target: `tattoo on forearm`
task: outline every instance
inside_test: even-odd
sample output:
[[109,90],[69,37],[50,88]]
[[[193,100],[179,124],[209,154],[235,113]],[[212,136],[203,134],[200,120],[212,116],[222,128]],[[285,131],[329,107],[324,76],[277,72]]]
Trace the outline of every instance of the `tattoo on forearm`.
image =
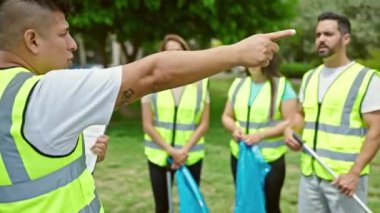
[[123,92],[123,95],[125,99],[124,98],[124,102],[128,102],[127,103],[129,102],[131,98],[134,94],[135,93],[133,89],[130,88],[128,89],[127,90]]

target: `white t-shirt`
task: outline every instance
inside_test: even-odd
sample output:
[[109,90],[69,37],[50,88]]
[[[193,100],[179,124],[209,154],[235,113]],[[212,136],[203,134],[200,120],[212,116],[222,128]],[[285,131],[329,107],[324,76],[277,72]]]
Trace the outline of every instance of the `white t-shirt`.
[[27,140],[40,151],[49,155],[65,155],[71,152],[74,148],[76,144],[78,135],[87,127],[93,125],[106,125],[110,120],[121,84],[122,69],[121,66],[105,69],[86,69],[66,70],[52,71],[46,74],[36,85],[30,98],[25,118],[24,132]]
[[[380,110],[380,99],[377,94],[380,89],[380,77],[377,75],[373,75],[371,79],[366,93],[361,106],[361,112],[366,113],[375,111]],[[339,75],[341,73],[347,68],[355,62],[353,61],[348,64],[338,67],[334,68],[330,68],[326,67],[322,68],[320,75],[319,85],[318,98],[319,102],[321,102],[327,90],[334,81]],[[300,87],[299,98],[300,102],[303,102],[304,98],[304,88]]]

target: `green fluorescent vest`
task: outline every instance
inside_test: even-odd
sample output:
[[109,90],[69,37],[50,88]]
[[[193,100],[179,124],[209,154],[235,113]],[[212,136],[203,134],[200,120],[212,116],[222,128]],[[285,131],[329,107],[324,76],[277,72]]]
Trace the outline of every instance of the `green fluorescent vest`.
[[[367,130],[361,116],[361,104],[368,87],[371,77],[375,72],[357,63],[355,63],[342,72],[332,84],[326,92],[321,104],[318,103],[318,98],[319,78],[323,65],[306,73],[303,80],[304,96],[303,107],[305,115],[305,127],[303,133],[303,139],[307,145],[314,149],[324,162],[337,174],[343,174],[348,172],[352,166],[362,146],[366,136]],[[322,166],[307,153],[303,152],[301,156],[301,167],[303,175],[310,175],[314,173],[321,178],[328,180],[334,179]],[[369,174],[369,168],[367,165],[360,174]]]
[[[200,122],[205,100],[207,93],[207,79],[195,83],[185,86],[180,102],[177,109],[177,114],[175,117],[175,103],[170,89],[158,93],[152,94],[152,98],[151,105],[154,116],[154,127],[160,134],[167,143],[174,145],[174,147],[180,149],[186,144],[191,137]],[[167,159],[169,156],[167,152],[154,142],[152,140],[146,133],[145,136],[145,153],[149,161],[156,164],[156,165],[163,166],[167,165]],[[204,156],[204,141],[203,136],[190,151],[186,163],[187,165],[191,165],[201,160]]]
[[[248,103],[250,95],[252,81],[250,77],[240,78],[235,79],[231,86],[229,93],[229,99],[233,107],[236,121],[236,125],[241,127],[245,132],[247,123],[249,121],[249,132],[250,134],[265,130],[265,129],[275,125],[281,121],[282,117],[280,109],[281,107],[282,96],[283,96],[286,84],[286,79],[282,77],[280,78],[275,78],[275,83],[277,91],[275,99],[273,120],[270,119],[270,112],[271,92],[270,81],[266,82],[254,101],[251,106],[249,120],[247,119],[248,113]],[[264,158],[268,163],[278,159],[287,152],[287,148],[285,145],[282,137],[272,137],[261,141],[258,145]],[[231,153],[237,158],[238,157],[239,149],[238,143],[232,139],[230,142]]]
[[94,182],[91,173],[86,169],[83,140],[81,135],[74,150],[66,156],[46,156],[40,152],[35,148],[25,139],[23,131],[24,117],[30,95],[32,93],[34,86],[42,76],[33,76],[33,74],[22,68],[12,68],[4,70],[0,70],[0,142],[0,213],[43,212],[66,212],[70,213],[75,212],[104,212],[96,195]]

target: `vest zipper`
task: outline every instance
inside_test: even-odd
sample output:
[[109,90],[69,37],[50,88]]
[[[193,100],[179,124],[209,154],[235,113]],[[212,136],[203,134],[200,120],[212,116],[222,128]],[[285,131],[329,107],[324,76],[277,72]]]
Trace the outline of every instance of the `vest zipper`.
[[249,129],[250,125],[249,127],[250,117],[251,105],[253,104],[253,100],[250,104],[250,98],[252,94],[252,89],[253,85],[252,80],[251,78],[250,86],[250,90],[249,94],[250,94],[248,98],[248,104],[247,102],[248,109],[247,113],[246,126],[246,133],[248,136],[249,132]]
[[177,116],[178,106],[175,106],[174,110],[173,125],[173,130],[171,144],[172,147],[175,147],[175,143],[176,129],[176,122]]
[[[318,103],[318,108],[316,120],[314,129],[315,129],[313,144],[313,149],[316,153],[317,141],[318,134],[319,128],[319,122],[321,107],[321,103]],[[315,171],[314,164],[315,158],[312,157],[312,168],[314,174]]]
[[248,105],[247,119],[245,120],[247,120],[246,125],[246,134],[249,134],[249,126],[250,128],[249,124],[250,120],[250,115],[251,107]]

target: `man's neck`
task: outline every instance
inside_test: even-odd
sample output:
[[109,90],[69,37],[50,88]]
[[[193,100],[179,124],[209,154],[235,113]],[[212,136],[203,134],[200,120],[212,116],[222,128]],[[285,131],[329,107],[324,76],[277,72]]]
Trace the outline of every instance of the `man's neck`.
[[330,68],[334,68],[346,65],[346,64],[350,63],[350,61],[345,53],[341,55],[334,55],[323,59],[324,64],[325,66]]
[[6,51],[0,50],[0,67],[23,67],[30,71],[34,73],[34,69],[24,60],[18,56],[10,52]]

